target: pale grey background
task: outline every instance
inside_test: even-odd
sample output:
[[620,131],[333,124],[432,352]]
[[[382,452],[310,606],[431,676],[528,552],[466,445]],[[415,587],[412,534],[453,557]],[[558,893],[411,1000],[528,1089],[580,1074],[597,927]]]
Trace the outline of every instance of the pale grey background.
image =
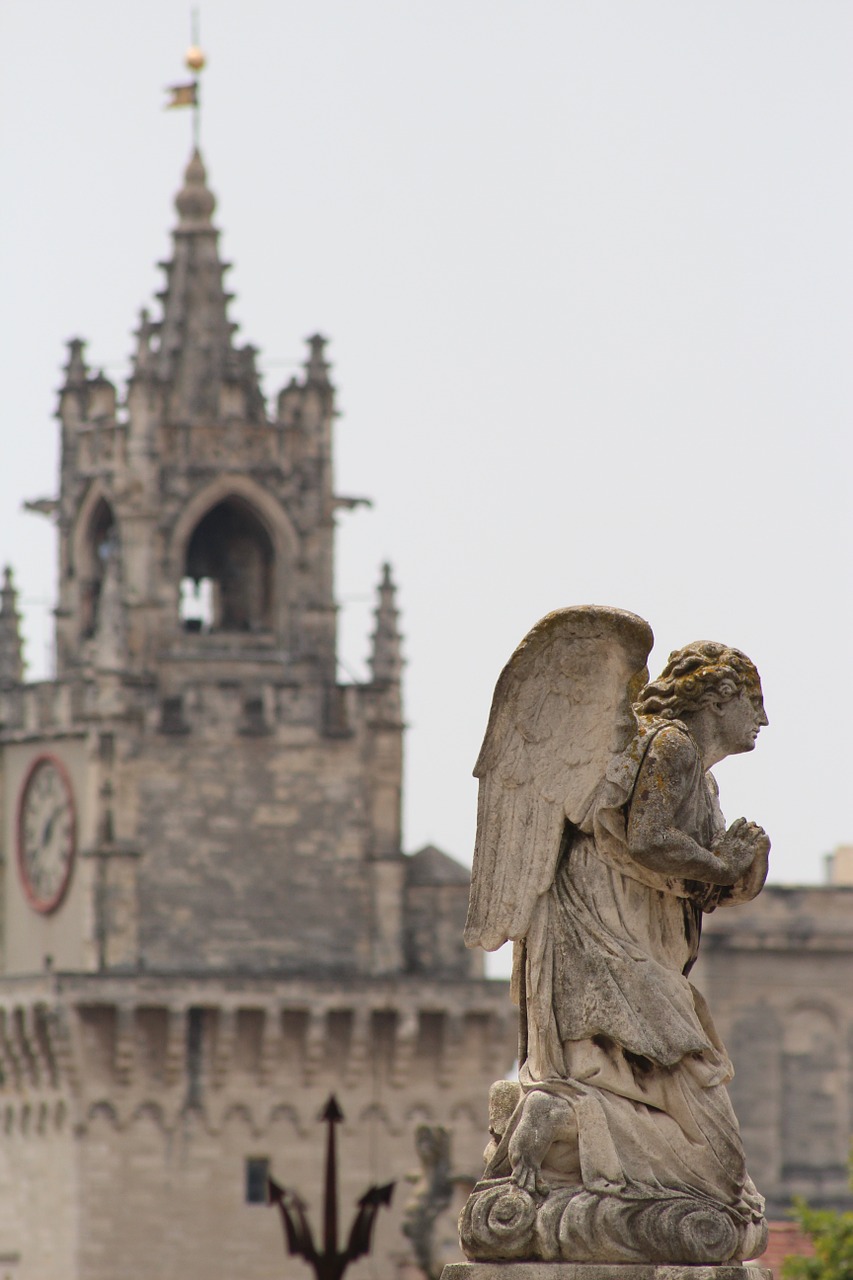
[[[761,667],[771,722],[755,753],[719,767],[725,812],[761,820],[773,837],[774,880],[819,880],[823,853],[853,836],[849,810],[851,606],[850,466],[853,178],[853,8],[848,0],[446,0],[314,0],[309,4],[205,0],[203,144],[244,339],[260,345],[267,393],[275,393],[303,357],[302,339],[317,328],[327,334],[343,411],[338,434],[338,491],[373,496],[376,509],[341,516],[338,575],[345,670],[363,675],[373,587],[386,556],[398,575],[408,663],[407,848],[431,841],[468,860],[474,831],[475,785],[470,778],[496,676],[515,644],[542,613],[567,603],[613,603],[642,613],[656,629],[655,670],[674,646],[703,637],[743,646]],[[190,150],[190,112],[163,112],[164,86],[183,79],[189,7],[171,2],[6,0],[2,13],[2,365],[4,465],[0,481],[0,557],[13,563],[26,605],[27,654],[33,676],[49,670],[49,610],[54,591],[54,535],[47,521],[20,513],[20,500],[54,492],[58,441],[52,415],[67,338],[89,338],[89,360],[117,379],[125,372],[138,310],[163,283],[154,263],[168,255],[173,197]]]

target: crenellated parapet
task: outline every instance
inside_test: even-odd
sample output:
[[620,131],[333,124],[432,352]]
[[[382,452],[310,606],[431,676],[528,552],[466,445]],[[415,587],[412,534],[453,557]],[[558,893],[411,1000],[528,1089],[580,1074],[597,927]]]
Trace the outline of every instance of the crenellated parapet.
[[71,681],[45,681],[0,689],[0,722],[5,740],[25,740],[32,737],[41,737],[67,734],[78,728],[85,699],[84,687]]
[[[205,637],[206,644],[177,646],[167,657],[158,679],[147,681],[117,679],[106,697],[102,680],[74,677],[62,680],[0,686],[0,722],[5,741],[26,741],[32,738],[77,736],[112,720],[131,720],[135,727],[154,734],[194,734],[198,739],[265,736],[279,732],[293,742],[327,724],[328,690],[305,682],[299,665],[272,645],[259,642],[251,653],[243,646],[240,676],[234,678],[234,651],[218,637]],[[371,686],[335,685],[335,736],[353,737],[375,723],[377,696]],[[192,674],[182,672],[184,660],[195,668]]]
[[[378,1092],[389,1131],[402,1133],[416,1112],[429,1119],[479,1106],[478,1087],[491,1082],[497,1061],[511,1067],[515,1051],[515,1017],[507,1011],[502,983],[373,982],[358,992],[310,981],[255,981],[249,989],[230,979],[186,979],[47,977],[7,988],[0,1003],[0,1115],[16,1113],[19,1126],[24,1107],[45,1106],[54,1117],[60,1100],[80,1133],[106,1107],[118,1128],[129,1126],[141,1111],[154,1108],[165,1131],[178,1126],[189,1107],[198,1110],[211,1133],[220,1130],[236,1107],[244,1109],[255,1132],[264,1132],[287,1097],[295,1128],[307,1132],[324,1097],[332,1090],[367,1097],[363,1111]],[[471,1074],[470,1088],[462,1091],[453,1064],[462,1052]]]

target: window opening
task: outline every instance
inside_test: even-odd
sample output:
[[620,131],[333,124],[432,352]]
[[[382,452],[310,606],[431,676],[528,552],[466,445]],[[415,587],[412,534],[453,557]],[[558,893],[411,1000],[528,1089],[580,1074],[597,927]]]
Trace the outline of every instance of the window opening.
[[186,1030],[187,1095],[186,1102],[188,1106],[201,1106],[203,1051],[203,1008],[191,1007],[188,1012]]
[[91,516],[89,528],[89,550],[87,572],[83,582],[82,614],[83,618],[83,633],[87,638],[95,634],[98,620],[98,609],[104,582],[109,566],[115,563],[119,549],[117,528],[113,512],[108,503],[102,498],[98,502]]
[[268,1200],[267,1187],[270,1169],[270,1161],[268,1157],[247,1157],[245,1163],[245,1203],[250,1204],[266,1204]]
[[846,1170],[847,1143],[842,1115],[842,1101],[845,1093],[844,1073],[837,1026],[823,1010],[805,1008],[794,1011],[786,1020],[782,1061],[782,1177],[811,1182],[813,1187],[832,1180],[844,1181]]
[[[189,541],[183,579],[198,587],[199,599],[205,598],[208,622],[201,610],[184,604],[184,591],[182,582],[182,620],[187,630],[236,631],[258,631],[271,629],[272,622],[273,546],[268,533],[249,505],[240,498],[233,497],[216,504],[199,522]],[[193,593],[188,589],[187,601]]]

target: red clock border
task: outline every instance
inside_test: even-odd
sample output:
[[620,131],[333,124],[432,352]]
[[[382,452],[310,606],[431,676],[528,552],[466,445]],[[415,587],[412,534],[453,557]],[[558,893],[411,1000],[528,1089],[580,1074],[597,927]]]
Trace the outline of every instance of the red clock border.
[[[58,909],[67,894],[76,861],[77,843],[77,815],[74,791],[69,773],[62,759],[51,753],[40,753],[29,765],[18,795],[16,821],[16,857],[21,885],[28,903],[34,910],[43,915],[49,915]],[[45,764],[50,764],[57,770],[68,797],[72,820],[71,851],[62,881],[56,893],[48,900],[37,898],[27,876],[23,854],[23,817],[24,805],[31,782],[37,770]]]

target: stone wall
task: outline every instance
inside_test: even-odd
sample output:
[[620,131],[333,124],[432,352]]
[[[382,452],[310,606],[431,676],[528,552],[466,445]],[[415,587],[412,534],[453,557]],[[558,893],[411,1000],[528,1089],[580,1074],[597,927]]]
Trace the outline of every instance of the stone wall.
[[793,1195],[805,1195],[816,1205],[849,1206],[848,1167],[853,1117],[853,887],[785,887],[769,885],[753,903],[716,911],[705,920],[701,958],[690,978],[707,997],[718,1029],[733,1059],[736,1073],[731,1090],[754,1180],[768,1200],[768,1217],[783,1218]]
[[375,980],[345,994],[330,983],[219,980],[103,979],[66,976],[18,983],[17,999],[2,1010],[0,1043],[7,1067],[0,1102],[7,1138],[2,1149],[6,1187],[18,1187],[0,1208],[0,1259],[18,1257],[9,1274],[16,1280],[113,1280],[266,1279],[302,1275],[304,1263],[286,1260],[278,1214],[246,1201],[246,1160],[267,1158],[273,1177],[305,1198],[316,1233],[322,1230],[322,1189],[325,1131],[317,1119],[330,1092],[335,1092],[347,1119],[339,1130],[341,1230],[348,1230],[357,1200],[372,1182],[399,1181],[393,1207],[378,1220],[373,1275],[393,1276],[408,1254],[400,1226],[407,1195],[405,1177],[417,1164],[413,1135],[417,1123],[443,1124],[453,1130],[455,1171],[475,1177],[482,1168],[487,1094],[497,1063],[512,1064],[516,1026],[503,984]]

